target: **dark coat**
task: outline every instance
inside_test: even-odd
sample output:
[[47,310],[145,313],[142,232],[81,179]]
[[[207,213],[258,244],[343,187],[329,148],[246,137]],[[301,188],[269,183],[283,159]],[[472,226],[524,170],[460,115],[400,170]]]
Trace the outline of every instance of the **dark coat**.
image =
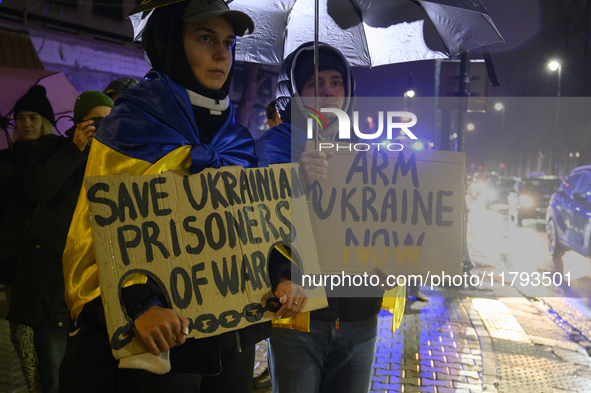
[[62,256],[70,223],[75,209],[82,184],[88,152],[81,152],[71,139],[54,135],[47,135],[39,139],[33,149],[28,169],[25,176],[23,187],[28,197],[37,203],[34,211],[28,221],[25,230],[22,244],[20,248],[18,269],[13,284],[13,301],[6,319],[32,326],[50,326],[67,328],[69,321],[69,313],[64,298],[64,284],[62,264]]
[[15,141],[11,148],[0,150],[0,284],[8,285],[12,284],[16,270],[20,242],[27,218],[30,216],[35,206],[34,202],[25,195],[23,188],[23,181],[32,149],[31,143]]

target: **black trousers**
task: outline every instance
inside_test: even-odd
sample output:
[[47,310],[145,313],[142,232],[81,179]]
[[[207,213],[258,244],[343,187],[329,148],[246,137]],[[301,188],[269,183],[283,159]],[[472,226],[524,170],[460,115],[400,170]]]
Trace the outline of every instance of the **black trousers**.
[[[154,374],[144,370],[126,369],[118,369],[118,361],[112,357],[101,300],[98,298],[87,304],[76,320],[72,320],[65,355],[60,368],[60,393],[127,393],[134,392],[151,393],[171,392],[180,393],[252,393],[252,384],[255,349],[254,345],[243,346],[239,352],[233,333],[226,333],[226,339],[222,339],[216,353],[199,353],[199,345],[195,345],[195,352],[192,357],[204,357],[216,360],[215,369],[219,371],[216,375],[196,374],[175,371],[174,363],[181,364],[182,360],[177,357],[173,363],[173,369],[167,374]],[[195,343],[200,340],[188,340],[182,347],[191,342]],[[187,362],[192,362],[191,357],[187,357]]]

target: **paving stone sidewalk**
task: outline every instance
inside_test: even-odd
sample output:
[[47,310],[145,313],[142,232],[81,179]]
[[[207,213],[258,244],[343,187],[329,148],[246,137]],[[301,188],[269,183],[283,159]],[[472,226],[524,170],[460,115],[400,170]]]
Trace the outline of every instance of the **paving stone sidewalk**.
[[391,316],[384,312],[379,315],[379,327],[375,361],[372,379],[371,392],[435,392],[439,393],[456,392],[497,392],[493,384],[496,380],[496,368],[490,340],[469,299],[435,296],[425,290],[430,296],[429,303],[411,302],[400,327],[395,333],[391,333]]
[[[395,333],[391,333],[391,317],[386,313],[380,314],[378,339],[370,392],[443,392],[554,393],[591,393],[591,359],[584,347],[591,348],[591,343],[571,340],[572,330],[553,315],[547,306],[558,302],[563,309],[566,299],[554,298],[532,301],[514,288],[501,288],[497,286],[476,290],[445,288],[434,289],[433,293],[421,288],[429,297],[429,303],[412,302],[405,315],[402,325]],[[472,273],[479,274],[504,266],[503,255],[498,253],[504,248],[490,242],[479,244],[472,237],[469,241],[470,257],[476,265]],[[571,306],[571,324],[584,333],[591,331],[591,320]]]
[[531,301],[515,292],[513,297],[490,297],[490,291],[442,289],[437,293],[423,290],[430,298],[428,303],[412,302],[404,317],[402,325],[395,333],[391,333],[391,317],[386,313],[380,313],[378,339],[371,388],[372,393],[409,392],[466,393],[470,392],[527,393],[591,393],[591,359],[583,347],[571,339],[567,331],[558,324],[549,316],[547,308],[540,302]]

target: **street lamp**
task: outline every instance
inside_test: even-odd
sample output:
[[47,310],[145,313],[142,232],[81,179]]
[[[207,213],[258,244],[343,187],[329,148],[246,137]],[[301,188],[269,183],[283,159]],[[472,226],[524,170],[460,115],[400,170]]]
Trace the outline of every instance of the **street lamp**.
[[472,131],[476,128],[475,127],[473,123],[469,123],[470,124],[467,124],[466,128],[468,129],[466,130]]
[[[505,146],[508,142],[507,138],[505,134],[505,108],[506,108],[503,103],[499,102],[497,102],[494,106],[495,110],[501,112],[501,125],[500,129],[502,148],[503,154],[502,152],[501,160],[505,162],[505,154],[507,150],[508,146]],[[500,169],[504,169],[504,166],[503,168]]]
[[[415,91],[410,88],[405,92],[404,93],[403,98],[404,110],[406,111],[410,111],[411,109],[411,100],[415,95]],[[403,117],[403,121],[408,121],[406,120],[405,120]],[[410,86],[410,81],[409,84]]]
[[[561,94],[561,63],[554,60],[548,63],[548,67],[552,72],[557,71],[557,97],[560,98]],[[556,131],[560,136],[560,101],[561,100],[557,99],[556,108]],[[552,174],[558,175],[558,158],[560,150],[559,146],[555,146],[554,151],[555,156],[554,159],[554,164],[552,169],[554,173]]]
[[560,97],[561,95],[561,65],[559,62],[555,61],[550,61],[552,62],[548,63],[548,68],[552,71],[558,71],[557,76],[558,76],[557,81],[557,96]]

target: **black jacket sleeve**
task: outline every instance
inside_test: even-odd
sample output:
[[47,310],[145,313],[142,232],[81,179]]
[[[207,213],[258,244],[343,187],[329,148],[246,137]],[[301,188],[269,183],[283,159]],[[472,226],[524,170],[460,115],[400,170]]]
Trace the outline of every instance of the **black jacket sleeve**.
[[[269,276],[271,281],[273,293],[276,289],[280,278],[283,277],[290,279],[295,283],[301,285],[301,271],[296,263],[294,263],[275,248],[273,248],[270,254],[269,261]],[[290,247],[286,246],[286,249],[291,253]]]
[[39,139],[36,144],[31,155],[30,163],[24,179],[24,189],[26,194],[32,199],[38,203],[46,203],[52,199],[59,192],[76,170],[85,164],[88,156],[88,151],[81,152],[78,148],[70,139],[53,135],[48,135]]
[[148,277],[148,280],[146,284],[133,285],[122,289],[122,300],[128,315],[134,320],[149,308],[154,305],[159,305],[163,307],[168,307],[165,297],[161,289],[155,281]]

